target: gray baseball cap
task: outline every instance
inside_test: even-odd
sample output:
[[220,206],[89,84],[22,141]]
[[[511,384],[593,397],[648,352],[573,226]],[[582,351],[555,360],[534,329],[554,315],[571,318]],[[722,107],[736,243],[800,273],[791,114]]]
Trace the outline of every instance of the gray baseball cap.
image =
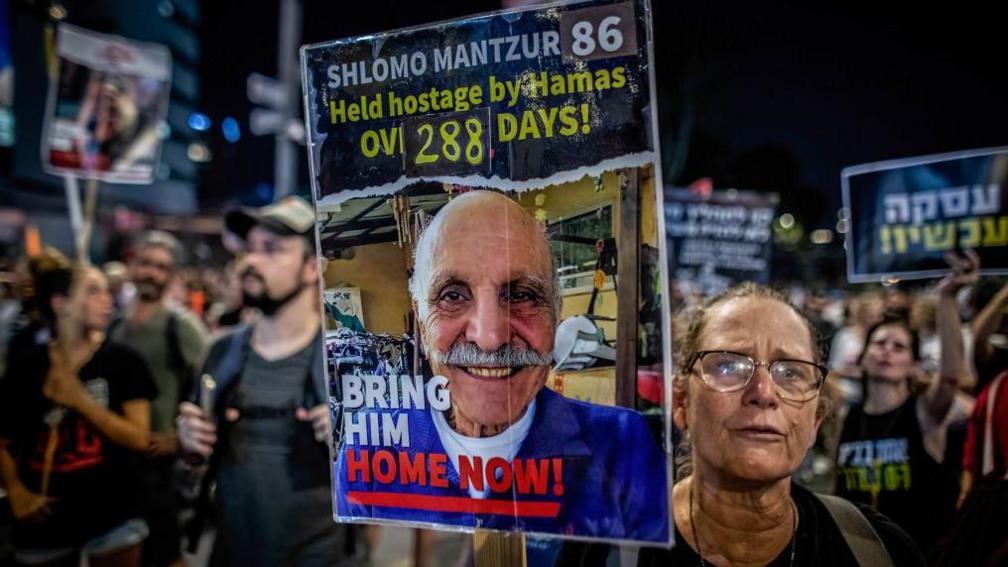
[[315,216],[313,207],[303,198],[295,196],[289,196],[269,205],[257,208],[246,207],[230,210],[225,216],[225,227],[244,240],[253,226],[260,225],[280,234],[305,235],[311,234],[314,228]]

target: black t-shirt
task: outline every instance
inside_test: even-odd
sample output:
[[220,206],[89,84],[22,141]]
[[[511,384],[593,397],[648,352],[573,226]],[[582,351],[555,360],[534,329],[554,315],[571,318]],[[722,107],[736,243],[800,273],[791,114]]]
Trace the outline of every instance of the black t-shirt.
[[[824,504],[809,491],[792,483],[791,492],[799,517],[795,543],[794,565],[814,565],[824,567],[845,567],[858,565],[839,528],[833,520]],[[910,537],[889,519],[865,507],[859,507],[882,541],[896,566],[925,566],[924,558]],[[700,557],[686,542],[676,525],[675,536],[677,545],[670,549],[643,547],[639,549],[637,566],[642,567],[689,567],[701,565]],[[589,544],[574,542],[565,542],[552,565],[561,566],[602,567],[610,564],[615,552],[614,547],[607,544]],[[768,566],[785,567],[791,565],[791,548],[789,544]]]
[[45,325],[38,321],[34,320],[28,320],[24,325],[16,329],[9,340],[7,347],[7,366],[14,364],[18,358],[34,352],[39,346],[48,342],[50,335],[50,330]]
[[299,422],[295,417],[296,408],[311,408],[324,401],[316,399],[312,382],[312,371],[320,371],[321,358],[315,355],[322,336],[317,337],[296,354],[277,360],[266,360],[250,349],[229,404],[239,410],[240,418],[220,431],[226,440],[217,481],[217,533],[215,555],[223,564],[247,566],[356,564],[357,557],[352,557],[350,527],[332,520],[329,455],[327,445],[315,440],[311,422]]
[[916,410],[918,396],[911,396],[903,405],[885,414],[867,415],[861,405],[853,406],[845,420],[838,449],[835,494],[851,501],[864,504],[887,516],[906,531],[924,551],[928,551],[947,530],[955,511],[955,502],[958,495],[958,482],[953,473],[945,469],[926,452]]
[[[57,499],[50,507],[52,514],[43,523],[20,523],[15,526],[15,544],[21,549],[75,547],[136,515],[137,484],[132,467],[136,454],[113,443],[75,411],[66,410],[57,427],[57,444],[50,476],[48,495]],[[44,457],[50,430],[47,420],[56,408],[41,392],[49,366],[48,350],[44,345],[19,358],[8,368],[0,385],[0,439],[11,441],[8,449],[16,462],[21,482],[32,492],[41,492]],[[100,347],[79,373],[85,389],[102,405],[121,416],[124,402],[140,399],[153,399],[156,388],[146,364],[138,354],[124,346],[106,343]]]

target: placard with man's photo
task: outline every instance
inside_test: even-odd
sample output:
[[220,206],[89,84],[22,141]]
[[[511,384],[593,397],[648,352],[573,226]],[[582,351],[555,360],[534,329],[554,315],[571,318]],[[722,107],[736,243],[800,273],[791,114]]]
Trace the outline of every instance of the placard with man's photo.
[[162,45],[137,42],[94,32],[62,23],[57,34],[58,72],[50,88],[48,108],[42,141],[42,165],[47,172],[119,183],[148,184],[154,180],[163,140],[167,137],[164,121],[169,99],[171,76],[171,53]]
[[327,365],[333,415],[332,464],[334,511],[336,521],[394,523],[471,531],[479,529],[667,545],[671,539],[668,496],[671,476],[667,329],[660,183],[655,137],[647,2],[597,2],[477,16],[427,27],[305,47],[302,51],[308,136],[320,251],[325,260],[323,288],[358,289],[363,329],[355,329],[327,314]]

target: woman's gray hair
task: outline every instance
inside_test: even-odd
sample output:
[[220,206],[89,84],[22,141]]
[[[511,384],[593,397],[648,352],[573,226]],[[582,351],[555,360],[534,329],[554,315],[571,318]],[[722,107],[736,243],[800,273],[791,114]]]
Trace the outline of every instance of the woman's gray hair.
[[[686,396],[689,391],[689,367],[693,354],[699,350],[700,341],[707,321],[707,315],[711,308],[725,301],[752,297],[763,298],[779,302],[788,307],[803,321],[810,336],[814,362],[821,364],[824,358],[821,339],[809,320],[802,312],[789,302],[785,295],[768,287],[751,282],[743,282],[707,300],[699,306],[685,312],[675,320],[673,336],[676,340],[675,357],[677,366],[673,376],[673,396]],[[686,430],[681,441],[675,448],[674,459],[676,474],[676,481],[684,479],[691,474],[691,447]],[[832,386],[827,376],[819,392],[815,416],[819,420],[832,413],[835,399]]]

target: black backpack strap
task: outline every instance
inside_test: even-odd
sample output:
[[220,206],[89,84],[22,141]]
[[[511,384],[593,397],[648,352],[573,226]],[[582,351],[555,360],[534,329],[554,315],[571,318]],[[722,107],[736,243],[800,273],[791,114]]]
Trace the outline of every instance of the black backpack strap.
[[310,362],[308,379],[305,385],[303,407],[310,408],[320,404],[327,403],[329,398],[325,370],[324,366],[325,362],[323,355],[325,351],[324,344],[325,339],[324,331],[320,331],[316,336],[314,340],[310,357]]
[[187,399],[192,389],[194,377],[194,368],[186,359],[182,350],[179,332],[179,316],[169,308],[167,314],[167,318],[165,330],[165,342],[167,349],[168,367],[181,379],[178,384],[179,399]]
[[893,561],[888,551],[872,525],[860,510],[852,503],[840,497],[815,493],[815,495],[825,506],[859,565],[868,565],[876,567],[893,567]]
[[[202,373],[211,375],[215,383],[214,416],[217,427],[218,438],[206,469],[201,480],[195,504],[195,513],[186,526],[187,548],[190,553],[195,553],[203,529],[213,507],[212,486],[225,451],[230,424],[224,418],[224,411],[230,403],[237,386],[250,346],[252,326],[239,328],[213,345],[204,364]],[[202,405],[201,388],[194,388],[192,399],[198,405]]]
[[[215,390],[217,393],[214,406],[215,413],[220,414],[229,393],[233,391],[240,375],[249,351],[252,326],[245,326],[237,329],[221,339],[219,343],[215,344],[205,362],[202,374],[209,374],[216,384]],[[192,399],[197,405],[201,404],[199,388],[194,388]]]
[[114,332],[123,324],[124,318],[121,314],[115,316],[107,327],[105,335],[106,339],[111,339]]
[[168,361],[170,368],[180,370],[187,366],[181,348],[178,332],[178,317],[170,308],[167,313],[167,318],[165,330],[165,339],[167,347]]
[[252,331],[252,326],[248,326],[237,331],[230,337],[227,350],[214,378],[217,382],[217,389],[218,395],[215,408],[218,416],[223,417],[223,411],[228,403],[232,402],[232,395],[236,390],[246,360],[251,347],[250,343]]

